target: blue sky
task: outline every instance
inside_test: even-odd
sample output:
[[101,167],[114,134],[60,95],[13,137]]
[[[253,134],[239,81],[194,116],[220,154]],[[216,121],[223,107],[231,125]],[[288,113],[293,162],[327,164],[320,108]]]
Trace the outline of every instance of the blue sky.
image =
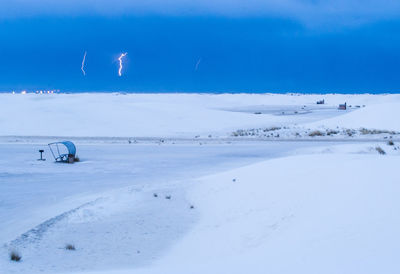
[[[400,92],[400,31],[400,5],[395,1],[346,1],[278,0],[257,1],[228,0],[200,1],[172,0],[166,6],[165,1],[129,1],[125,0],[103,1],[85,1],[15,0],[2,5],[0,12],[0,90],[16,90],[59,89],[63,91],[72,91],[215,92]],[[122,77],[118,77],[118,54],[128,51]],[[79,69],[86,50],[86,77]]]

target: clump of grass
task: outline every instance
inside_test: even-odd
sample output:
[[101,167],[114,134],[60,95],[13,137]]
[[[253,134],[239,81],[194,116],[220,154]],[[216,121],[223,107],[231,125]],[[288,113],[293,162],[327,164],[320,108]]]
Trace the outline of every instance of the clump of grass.
[[153,193],[153,197],[157,198],[158,196],[158,194],[157,193]]
[[194,209],[194,206],[192,205],[191,204],[190,209]]
[[378,153],[382,155],[385,155],[387,153],[379,146],[378,146],[375,148]]
[[75,246],[72,244],[66,244],[65,249],[68,250],[72,251],[76,250]]
[[394,146],[394,142],[391,140],[390,140],[386,143],[389,144],[387,145]]
[[324,133],[318,130],[317,130],[310,132],[308,135],[311,137],[320,136],[324,136]]
[[171,195],[166,195],[165,198],[167,199],[171,199]]
[[16,251],[11,251],[10,254],[10,260],[12,261],[19,262],[21,259],[22,258],[20,254]]

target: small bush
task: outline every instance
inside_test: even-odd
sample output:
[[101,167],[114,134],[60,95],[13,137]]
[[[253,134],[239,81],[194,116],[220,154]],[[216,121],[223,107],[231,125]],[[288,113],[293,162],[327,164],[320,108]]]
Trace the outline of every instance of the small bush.
[[328,136],[334,135],[339,133],[339,131],[333,130],[328,130],[327,133]]
[[345,132],[347,135],[351,137],[352,136],[356,134],[356,131],[351,129],[346,129]]
[[378,146],[378,147],[375,148],[378,153],[382,155],[385,155],[386,153],[382,148]]
[[318,136],[324,136],[324,133],[320,132],[322,131],[316,130],[309,133],[310,138],[311,137]]
[[15,251],[11,251],[10,256],[10,260],[17,262],[19,262],[21,259],[22,258],[20,254],[19,256],[19,253]]
[[153,193],[153,197],[157,198],[158,196],[158,194],[157,193]]
[[171,199],[171,195],[166,195],[165,198],[167,199]]
[[395,145],[393,144],[395,143],[391,140],[389,140],[387,144],[391,146]]
[[67,250],[73,251],[76,250],[75,246],[71,244],[67,244],[65,247],[66,251]]

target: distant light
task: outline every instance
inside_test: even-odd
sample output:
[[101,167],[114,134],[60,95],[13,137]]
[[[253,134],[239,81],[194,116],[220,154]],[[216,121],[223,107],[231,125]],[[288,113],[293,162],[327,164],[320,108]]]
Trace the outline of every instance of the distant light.
[[24,90],[20,92],[22,93],[20,94],[26,94],[28,92]]
[[15,91],[12,91],[12,94],[15,94]]

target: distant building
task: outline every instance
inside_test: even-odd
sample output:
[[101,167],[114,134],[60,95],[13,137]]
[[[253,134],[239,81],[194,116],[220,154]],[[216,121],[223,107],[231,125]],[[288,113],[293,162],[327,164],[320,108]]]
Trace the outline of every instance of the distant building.
[[347,108],[347,103],[343,103],[345,104],[339,104],[339,105],[338,109],[341,110],[346,110]]
[[325,99],[318,101],[317,100],[316,104],[324,104],[325,103],[324,100]]

